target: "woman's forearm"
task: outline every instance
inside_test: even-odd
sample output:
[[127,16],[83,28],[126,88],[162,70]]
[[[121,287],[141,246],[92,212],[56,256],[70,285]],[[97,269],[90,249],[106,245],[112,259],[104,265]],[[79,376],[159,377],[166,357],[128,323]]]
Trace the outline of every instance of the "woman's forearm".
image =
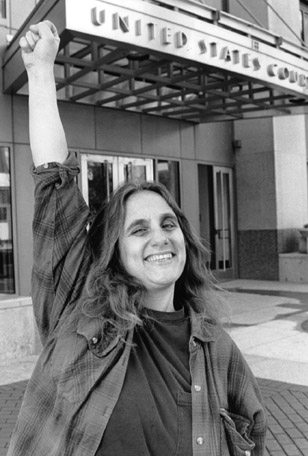
[[62,163],[67,157],[67,146],[65,134],[60,117],[57,103],[55,82],[52,68],[36,71],[29,71],[28,75],[29,85],[29,121],[30,143],[35,166],[50,162],[58,162]]
[[30,29],[20,41],[20,45],[22,52],[22,56],[28,76],[29,88],[29,119],[30,141],[34,164],[38,166],[48,162],[63,162],[67,155],[67,146],[65,134],[58,110],[54,72],[54,65],[59,46],[60,41],[56,27],[49,21],[45,21],[38,24],[30,26]]

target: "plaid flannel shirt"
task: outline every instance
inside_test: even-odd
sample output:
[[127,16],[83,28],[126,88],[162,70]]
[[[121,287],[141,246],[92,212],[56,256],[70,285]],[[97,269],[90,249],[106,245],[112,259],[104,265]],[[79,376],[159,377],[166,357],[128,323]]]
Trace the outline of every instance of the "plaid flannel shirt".
[[[33,225],[34,239],[34,262],[32,279],[34,312],[44,348],[28,385],[7,456],[94,456],[96,452],[122,388],[129,359],[133,330],[125,335],[126,343],[119,336],[106,345],[101,320],[81,315],[74,326],[64,324],[74,313],[81,295],[91,260],[86,228],[89,218],[89,211],[74,180],[79,170],[76,160],[71,154],[64,164],[47,164],[33,170],[35,182],[35,212]],[[229,456],[228,442],[233,441],[236,456],[260,456],[264,454],[266,428],[266,419],[258,386],[250,370],[238,349],[227,333],[220,328],[201,321],[191,311],[190,364],[192,383],[192,444],[194,456]]]

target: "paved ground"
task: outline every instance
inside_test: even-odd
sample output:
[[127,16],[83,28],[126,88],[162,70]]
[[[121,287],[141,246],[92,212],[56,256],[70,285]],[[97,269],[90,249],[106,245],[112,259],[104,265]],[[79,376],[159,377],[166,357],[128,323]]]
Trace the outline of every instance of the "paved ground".
[[[308,285],[297,285],[266,282],[235,281],[222,285],[225,289],[233,291],[224,293],[226,301],[231,311],[231,335],[240,347],[257,378],[262,390],[268,414],[269,422],[266,456],[308,456],[308,290]],[[28,378],[36,358],[31,357],[22,362],[0,366],[0,456],[6,456],[9,439],[15,424],[27,382],[24,378]],[[13,375],[19,381],[12,381]]]
[[[267,448],[265,456],[308,456],[308,387],[299,386],[280,382],[262,379],[258,379],[260,385],[264,396],[268,413],[269,425],[269,429],[267,443]],[[0,385],[0,456],[6,456],[9,439],[16,421],[18,413],[26,386],[27,381],[23,381],[8,385]]]

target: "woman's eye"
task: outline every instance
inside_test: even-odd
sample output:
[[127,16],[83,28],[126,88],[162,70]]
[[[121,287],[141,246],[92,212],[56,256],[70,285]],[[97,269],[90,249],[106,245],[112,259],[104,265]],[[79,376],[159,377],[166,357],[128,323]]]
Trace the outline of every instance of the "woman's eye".
[[146,228],[142,227],[138,228],[137,228],[131,233],[134,235],[141,235],[143,234],[147,231]]
[[163,228],[169,230],[170,230],[176,227],[176,224],[174,222],[170,221],[171,222],[166,222],[163,224]]

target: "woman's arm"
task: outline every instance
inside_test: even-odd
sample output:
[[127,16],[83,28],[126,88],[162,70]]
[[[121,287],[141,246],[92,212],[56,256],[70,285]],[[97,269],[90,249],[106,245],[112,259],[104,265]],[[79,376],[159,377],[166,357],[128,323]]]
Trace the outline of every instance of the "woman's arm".
[[35,25],[32,25],[24,37],[21,38],[20,45],[22,52],[22,56],[28,76],[29,90],[29,118],[30,144],[32,152],[34,165],[37,166],[50,162],[57,162],[62,163],[66,158],[68,153],[66,139],[59,113],[57,103],[54,73],[54,63],[58,50],[60,40],[55,26],[50,21],[45,21]]
[[86,227],[89,220],[89,210],[74,179],[79,172],[79,164],[73,153],[68,156],[66,139],[57,105],[54,72],[54,63],[59,45],[59,39],[56,27],[50,22],[46,21],[30,27],[29,31],[20,41],[23,60],[28,74],[29,89],[30,140],[34,164],[33,174],[35,182],[34,198],[35,202],[33,224],[33,243],[32,298],[35,317],[43,345],[56,327],[66,310],[71,311],[74,303],[79,299],[87,274],[91,258]]

